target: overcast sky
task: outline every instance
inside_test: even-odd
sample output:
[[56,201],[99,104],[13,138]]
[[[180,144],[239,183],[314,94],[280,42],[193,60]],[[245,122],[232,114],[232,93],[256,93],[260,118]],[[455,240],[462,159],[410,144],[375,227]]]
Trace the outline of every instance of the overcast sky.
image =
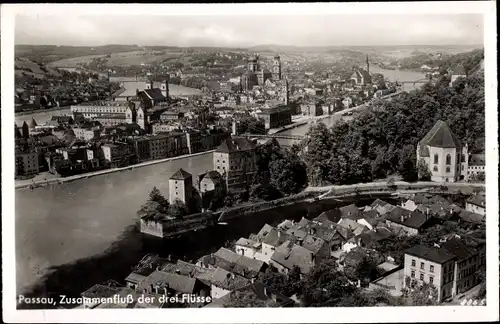
[[30,16],[17,16],[16,21],[15,40],[17,44],[52,45],[75,45],[90,46],[110,44],[163,45],[180,46],[213,46],[242,47],[269,44],[307,46],[410,45],[476,45],[483,44],[483,20],[481,15],[454,14],[450,15],[396,15],[392,16],[372,15],[255,16],[77,16],[76,12],[74,16],[63,15],[53,16],[46,15]]

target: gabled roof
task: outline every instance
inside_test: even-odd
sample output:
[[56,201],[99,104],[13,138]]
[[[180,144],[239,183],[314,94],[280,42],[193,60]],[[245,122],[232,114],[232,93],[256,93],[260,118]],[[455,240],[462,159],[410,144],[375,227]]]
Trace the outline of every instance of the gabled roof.
[[454,237],[441,244],[442,249],[443,248],[452,254],[453,254],[460,260],[468,259],[469,258],[479,253],[478,252],[477,250],[465,244],[460,238]]
[[228,138],[224,140],[216,150],[216,152],[223,153],[231,153],[243,151],[250,151],[255,149],[256,145],[251,141],[245,138],[237,137],[231,137],[233,138]]
[[341,219],[341,213],[339,209],[335,208],[324,212],[319,215],[319,216],[313,219],[316,221],[322,222],[325,221],[330,221],[336,223]]
[[362,218],[361,212],[355,204],[352,204],[339,208],[341,215],[342,218],[348,218],[353,220],[357,220]]
[[420,152],[420,156],[425,157],[429,157],[429,152],[427,146],[433,147],[446,148],[457,148],[461,147],[461,142],[457,138],[452,132],[449,127],[447,123],[440,120],[439,119],[436,123],[420,142],[419,144]]
[[158,101],[165,100],[165,96],[164,96],[159,88],[154,88],[152,89],[146,89],[143,91],[147,96],[149,98],[153,100]]
[[[34,118],[32,118],[32,120],[30,122],[30,128],[36,128],[34,127],[38,126]],[[54,115],[53,117],[55,117]]]
[[190,178],[193,176],[188,172],[186,171],[181,168],[170,177],[170,179],[175,180],[185,180]]
[[157,270],[151,274],[144,280],[139,284],[138,290],[142,290],[150,285],[163,287],[167,287],[177,292],[188,293],[192,293],[195,291],[196,279],[185,276],[180,275]]
[[290,248],[279,249],[274,252],[271,259],[281,265],[290,270],[295,266],[299,267],[302,274],[308,274],[314,266],[313,257],[314,253],[303,247],[295,244]]
[[456,256],[449,252],[444,249],[433,247],[429,247],[422,245],[418,245],[412,247],[405,251],[405,253],[411,255],[428,260],[438,263],[442,264],[451,260]]
[[485,196],[481,194],[478,194],[473,196],[467,200],[467,203],[484,208],[485,208]]
[[395,223],[403,225],[410,228],[419,229],[428,221],[428,216],[418,210],[412,211],[402,208],[398,206],[390,213],[387,219]]

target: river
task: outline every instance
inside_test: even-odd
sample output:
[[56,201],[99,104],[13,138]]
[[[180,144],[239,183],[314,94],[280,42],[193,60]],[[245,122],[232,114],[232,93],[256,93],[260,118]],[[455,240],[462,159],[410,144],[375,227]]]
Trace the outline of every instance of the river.
[[[136,212],[154,186],[167,196],[168,190],[168,178],[181,167],[195,175],[212,168],[212,153],[153,165],[122,172],[118,172],[58,185],[51,185],[33,190],[15,190],[15,226],[16,262],[16,285],[19,292],[31,286],[52,267],[66,264],[104,252],[117,240],[125,228],[136,221]],[[49,119],[53,115],[64,114],[65,111],[35,113],[31,115],[16,116],[16,121],[36,119],[38,123],[43,123],[41,117]],[[289,134],[302,135],[309,129],[309,124],[284,132]],[[323,120],[324,124],[331,125],[340,119],[340,114]]]

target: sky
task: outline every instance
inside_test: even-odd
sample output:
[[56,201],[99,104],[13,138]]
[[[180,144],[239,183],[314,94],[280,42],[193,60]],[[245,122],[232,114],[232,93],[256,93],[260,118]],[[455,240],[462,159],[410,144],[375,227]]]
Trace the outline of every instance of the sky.
[[310,46],[375,46],[404,45],[483,45],[483,16],[479,14],[391,15],[359,15],[334,15],[226,16],[79,16],[75,13],[70,15],[17,15],[15,22],[15,44],[51,45],[94,46],[110,44],[136,45],[247,47],[272,44],[279,45]]

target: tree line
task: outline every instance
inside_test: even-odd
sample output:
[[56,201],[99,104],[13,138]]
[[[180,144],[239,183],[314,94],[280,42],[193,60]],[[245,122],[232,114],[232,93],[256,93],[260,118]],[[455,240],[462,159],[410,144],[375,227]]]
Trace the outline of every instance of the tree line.
[[434,83],[426,83],[421,89],[406,93],[390,101],[375,100],[356,120],[340,122],[330,129],[321,123],[311,127],[302,145],[307,148],[303,156],[307,169],[309,181],[312,185],[339,184],[350,184],[370,181],[398,174],[406,181],[414,181],[418,178],[416,155],[417,144],[438,120],[446,121],[455,135],[464,143],[469,144],[469,152],[484,151],[485,139],[485,117],[484,74],[478,73],[467,78],[459,78],[450,87],[448,78],[444,77]]

